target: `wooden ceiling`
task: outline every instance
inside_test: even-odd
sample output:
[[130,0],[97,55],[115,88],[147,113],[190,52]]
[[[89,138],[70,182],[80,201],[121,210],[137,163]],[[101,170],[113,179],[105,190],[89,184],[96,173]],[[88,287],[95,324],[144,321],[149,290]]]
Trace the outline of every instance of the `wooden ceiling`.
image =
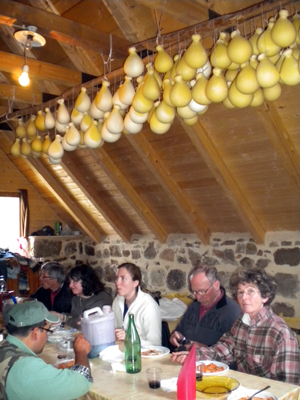
[[[268,18],[284,7],[292,14],[300,10],[300,1],[216,0],[27,0],[18,1],[0,0],[0,132],[0,147],[58,214],[63,222],[76,227],[98,242],[106,235],[117,234],[125,241],[130,241],[133,234],[152,234],[163,243],[171,233],[195,233],[203,243],[209,243],[212,232],[248,232],[257,243],[263,243],[266,231],[299,230],[299,86],[293,87],[282,86],[282,95],[277,101],[254,108],[228,110],[221,104],[212,105],[195,126],[187,126],[178,117],[165,135],[155,135],[146,123],[141,133],[134,135],[125,135],[118,141],[95,150],[83,149],[65,153],[61,165],[50,165],[48,158],[12,158],[10,148],[15,136],[5,123],[15,128],[16,118],[23,115],[27,117],[41,108],[49,107],[55,109],[56,97],[75,98],[83,83],[89,90],[90,95],[95,95],[94,87],[101,82],[104,73],[113,84],[118,84],[123,77],[122,65],[128,54],[127,47],[133,44],[149,58],[156,43],[159,20],[161,40],[169,50],[187,47],[191,33],[200,32],[206,49],[212,47],[220,31],[237,27],[247,36],[258,26],[263,26]],[[34,25],[47,40],[44,48],[32,49],[27,52],[31,83],[27,89],[17,84],[24,62],[22,45],[15,40],[13,34],[22,26]],[[104,64],[111,50],[112,42],[112,62]]]

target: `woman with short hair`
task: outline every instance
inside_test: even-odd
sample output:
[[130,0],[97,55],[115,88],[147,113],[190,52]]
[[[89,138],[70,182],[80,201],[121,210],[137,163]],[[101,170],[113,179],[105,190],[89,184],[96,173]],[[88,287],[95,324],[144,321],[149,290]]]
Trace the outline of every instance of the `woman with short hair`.
[[70,316],[67,317],[66,322],[69,325],[78,329],[80,324],[80,319],[84,311],[97,307],[101,308],[105,305],[112,305],[112,298],[104,289],[104,284],[102,283],[92,267],[88,265],[82,264],[72,268],[68,273],[69,285],[74,295],[75,295],[72,300],[72,307]]
[[115,281],[117,295],[114,300],[112,308],[115,314],[115,325],[117,329],[115,331],[117,340],[125,341],[126,331],[128,327],[129,314],[134,314],[134,320],[142,345],[161,345],[161,336],[162,325],[160,309],[153,297],[144,291],[141,286],[142,282],[141,272],[139,267],[132,263],[124,263],[118,266]]

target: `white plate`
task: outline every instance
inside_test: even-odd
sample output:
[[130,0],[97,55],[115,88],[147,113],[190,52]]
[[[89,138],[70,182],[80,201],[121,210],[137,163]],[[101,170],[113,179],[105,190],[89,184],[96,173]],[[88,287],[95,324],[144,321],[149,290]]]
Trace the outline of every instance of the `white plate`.
[[208,365],[212,363],[216,365],[218,367],[222,367],[225,369],[221,371],[220,372],[208,373],[204,373],[203,376],[210,376],[219,375],[223,373],[227,370],[229,369],[228,365],[223,363],[211,360],[201,360],[196,362],[196,366],[202,363],[206,365]]
[[[245,397],[249,397],[253,394],[259,390],[259,386],[256,390],[247,388],[242,386],[240,386],[240,387],[228,396],[227,400],[238,400],[241,398]],[[256,395],[259,397],[257,398],[278,400],[278,398],[274,395],[271,393],[267,391],[264,391]]]
[[49,333],[48,338],[48,342],[53,343],[59,342],[65,340],[69,337],[73,337],[73,335],[77,332],[78,332],[77,330],[72,328],[73,329],[62,329],[54,330],[53,334]]
[[148,356],[141,354],[142,358],[157,358],[162,357],[170,353],[170,349],[167,348],[162,346],[143,346],[141,349],[141,353],[143,353],[143,351],[149,350],[151,349],[159,352],[159,354],[155,355],[148,355]]

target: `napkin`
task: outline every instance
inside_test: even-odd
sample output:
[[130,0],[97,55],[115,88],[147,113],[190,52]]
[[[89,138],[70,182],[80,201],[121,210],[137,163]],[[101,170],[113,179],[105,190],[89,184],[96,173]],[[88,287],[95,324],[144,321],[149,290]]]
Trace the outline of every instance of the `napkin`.
[[193,345],[183,365],[178,378],[177,389],[177,400],[195,400],[196,396],[196,384],[195,361],[195,345]]
[[126,369],[124,364],[116,362],[117,363],[112,363],[111,365],[112,371],[110,372],[126,372]]
[[173,378],[161,380],[161,387],[163,391],[168,392],[172,392],[177,390],[177,383],[178,379],[177,377],[173,377]]
[[123,360],[125,359],[124,353],[120,351],[119,347],[118,345],[114,345],[106,348],[99,353],[99,358],[104,361],[112,363],[119,363]]

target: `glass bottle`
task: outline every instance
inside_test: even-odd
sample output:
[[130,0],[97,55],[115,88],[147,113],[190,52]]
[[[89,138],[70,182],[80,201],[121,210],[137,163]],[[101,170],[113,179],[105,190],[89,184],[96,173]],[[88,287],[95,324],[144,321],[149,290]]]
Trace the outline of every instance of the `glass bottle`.
[[1,275],[0,278],[0,293],[3,293],[7,291],[7,287],[5,279],[3,275]]
[[141,348],[140,339],[134,323],[134,315],[129,313],[129,323],[128,328],[126,334],[124,345],[125,349],[125,364],[126,372],[131,374],[135,373],[139,373],[141,370]]

